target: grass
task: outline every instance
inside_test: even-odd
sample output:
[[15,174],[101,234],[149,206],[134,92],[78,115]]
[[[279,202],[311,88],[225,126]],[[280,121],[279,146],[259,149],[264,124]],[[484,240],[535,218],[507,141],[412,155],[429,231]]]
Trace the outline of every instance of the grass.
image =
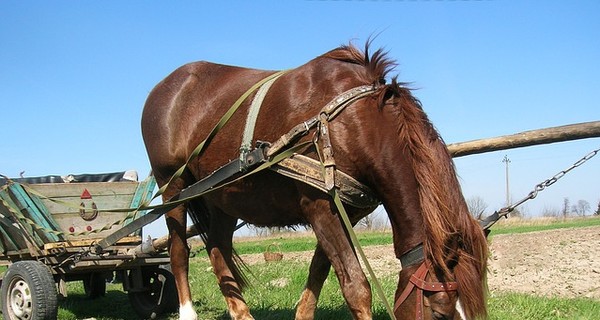
[[[252,265],[251,286],[244,294],[256,319],[272,320],[279,319],[294,319],[295,304],[304,285],[308,263],[283,261],[274,263],[264,263]],[[600,312],[600,301],[582,298],[570,299],[537,297],[521,294],[499,294],[493,293],[488,302],[490,320],[595,319]],[[86,300],[82,294],[83,290],[77,283],[69,283],[69,289],[72,294],[60,302],[59,319],[69,320],[93,318],[100,320],[135,319],[135,315],[131,310],[126,294],[116,285],[109,285],[107,296],[93,301]],[[229,319],[224,301],[218,289],[207,258],[193,258],[190,279],[194,300],[194,306],[202,320],[224,320]],[[351,319],[350,315],[343,299],[335,276],[331,273],[324,286],[315,319],[321,320],[332,319]],[[374,295],[373,300],[373,319],[378,320],[389,319],[381,302]],[[389,297],[393,296],[396,283],[396,277],[383,277],[382,282],[385,293]],[[176,320],[177,314],[163,316],[163,319]]]
[[488,301],[490,320],[506,320],[510,319],[519,320],[538,320],[536,319],[553,320],[566,319],[591,320],[598,319],[600,312],[600,301],[583,298],[567,299],[538,297],[521,294],[512,293],[508,293],[490,297]]
[[536,219],[519,219],[513,218],[502,220],[497,224],[492,227],[492,235],[525,233],[529,232],[550,230],[554,229],[573,228],[596,226],[600,225],[600,216],[594,216],[592,217],[579,218],[557,219],[544,218]]
[[[309,262],[283,261],[279,262],[261,263],[251,266],[250,282],[254,285],[245,292],[245,297],[256,319],[294,319],[295,305],[304,286]],[[597,319],[600,312],[600,301],[581,298],[570,299],[539,297],[521,294],[505,293],[492,293],[488,301],[490,320],[585,319]],[[60,300],[58,319],[64,320],[87,319],[93,318],[99,320],[136,319],[126,294],[122,290],[121,285],[107,284],[107,296],[91,301],[86,298],[80,282],[67,283],[69,296]],[[190,282],[194,299],[194,306],[201,319],[229,319],[224,300],[218,288],[208,260],[203,252],[191,259]],[[492,228],[492,235],[512,233],[519,233],[564,228],[573,228],[600,225],[600,217],[583,219],[553,220],[534,221],[511,219],[500,222]],[[310,233],[300,236],[281,235],[264,239],[237,241],[236,247],[240,253],[262,253],[268,245],[277,242],[282,252],[313,250],[316,244],[314,236]],[[331,272],[323,289],[315,319],[347,319],[351,318],[341,293],[336,277]],[[391,244],[391,234],[383,232],[360,232],[359,237],[363,246],[374,245]],[[393,296],[397,280],[395,276],[380,278],[387,298]],[[374,293],[373,300],[374,319],[389,319],[382,303]],[[171,314],[161,319],[177,320],[177,314]]]

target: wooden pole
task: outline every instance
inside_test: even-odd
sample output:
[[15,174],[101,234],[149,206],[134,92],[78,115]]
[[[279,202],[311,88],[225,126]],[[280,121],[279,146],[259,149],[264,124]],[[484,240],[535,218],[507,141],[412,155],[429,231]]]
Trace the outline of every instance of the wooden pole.
[[[135,256],[152,255],[167,250],[168,245],[169,241],[169,235],[166,235],[159,238],[153,239],[148,243],[143,243],[129,250],[128,253]],[[190,238],[199,234],[194,226],[189,226],[186,230],[186,238]]]
[[497,137],[469,141],[449,144],[448,149],[453,157],[459,157],[469,155],[509,149],[529,146],[559,142],[589,138],[600,137],[600,121],[595,121],[562,126],[526,131],[515,134]]

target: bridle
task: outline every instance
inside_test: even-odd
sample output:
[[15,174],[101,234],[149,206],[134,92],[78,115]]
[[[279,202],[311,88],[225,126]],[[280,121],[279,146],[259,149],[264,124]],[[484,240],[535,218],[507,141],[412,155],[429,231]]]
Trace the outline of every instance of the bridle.
[[[456,281],[444,282],[432,282],[426,280],[427,274],[430,272],[431,264],[428,259],[423,261],[422,255],[423,253],[421,244],[404,255],[401,259],[407,262],[411,260],[418,259],[417,261],[422,261],[420,265],[417,269],[411,276],[407,285],[395,303],[394,310],[395,311],[401,306],[415,289],[416,291],[415,319],[418,320],[423,319],[424,292],[449,292],[458,290],[458,285]],[[420,262],[411,261],[413,265]],[[408,267],[410,264],[406,264]]]

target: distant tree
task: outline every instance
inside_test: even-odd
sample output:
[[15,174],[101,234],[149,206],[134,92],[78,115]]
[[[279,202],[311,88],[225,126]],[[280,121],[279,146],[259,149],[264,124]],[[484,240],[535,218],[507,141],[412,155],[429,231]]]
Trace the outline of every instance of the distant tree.
[[297,229],[294,227],[262,227],[249,224],[247,226],[250,231],[256,236],[261,237],[265,237],[274,235],[282,233],[295,231]]
[[488,205],[481,197],[477,196],[473,196],[466,200],[469,212],[475,218],[479,220],[481,220],[488,206]]
[[555,218],[560,216],[560,211],[558,208],[554,208],[544,207],[542,211],[542,216],[545,217],[551,217]]
[[594,214],[596,215],[600,215],[600,202],[599,200],[597,208]]
[[589,203],[585,200],[579,200],[576,205],[573,205],[572,208],[572,212],[574,212],[578,215],[581,216],[585,216],[585,215],[591,208]]
[[525,205],[521,205],[521,206],[516,208],[511,212],[511,216],[515,217],[526,218],[527,216],[527,208]]
[[374,229],[373,228],[375,219],[375,214],[370,214],[366,216],[358,222],[358,225],[364,229],[369,231]]
[[358,222],[357,226],[365,230],[385,230],[388,221],[387,214],[384,208],[381,206],[372,213],[366,216]]
[[565,218],[569,215],[570,211],[569,212],[570,202],[568,198],[564,198],[563,202],[563,206],[562,213],[563,218]]

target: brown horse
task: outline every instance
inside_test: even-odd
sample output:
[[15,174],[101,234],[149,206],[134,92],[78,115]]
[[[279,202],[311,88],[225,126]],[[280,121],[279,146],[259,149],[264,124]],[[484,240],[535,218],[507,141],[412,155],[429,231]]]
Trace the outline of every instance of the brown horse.
[[[394,312],[397,319],[449,319],[486,317],[485,278],[487,243],[481,228],[469,213],[460,189],[452,160],[442,140],[409,89],[394,78],[388,85],[384,79],[395,64],[381,49],[370,55],[368,42],[363,52],[351,45],[337,48],[283,75],[274,82],[265,97],[255,127],[254,140],[273,142],[298,124],[317,115],[325,105],[340,94],[354,87],[372,85],[373,93],[354,101],[336,116],[328,126],[337,171],[346,173],[372,189],[387,211],[392,226],[395,255],[404,263],[399,275]],[[307,284],[297,307],[296,319],[313,319],[318,297],[329,270],[333,266],[349,309],[355,319],[371,319],[371,289],[347,235],[330,195],[306,184],[269,170],[265,170],[207,194],[169,212],[166,217],[169,230],[171,263],[176,280],[180,303],[180,319],[197,319],[192,307],[188,276],[188,248],[185,237],[186,210],[204,232],[207,251],[232,319],[253,319],[242,295],[245,280],[235,261],[236,256],[232,246],[232,237],[238,218],[259,226],[286,226],[302,224],[312,226],[318,242],[310,267]],[[201,62],[183,65],[157,85],[149,95],[142,117],[142,131],[152,168],[159,185],[165,185],[176,170],[182,166],[199,143],[204,140],[222,115],[252,86],[274,72]],[[229,161],[238,157],[250,101],[245,101],[199,156],[191,161],[181,176],[171,182],[162,198],[169,199],[184,188],[208,175]],[[356,223],[373,210],[347,206],[351,222]],[[303,155],[318,159],[315,145],[302,150]],[[314,128],[300,141],[308,141],[316,135]]]

